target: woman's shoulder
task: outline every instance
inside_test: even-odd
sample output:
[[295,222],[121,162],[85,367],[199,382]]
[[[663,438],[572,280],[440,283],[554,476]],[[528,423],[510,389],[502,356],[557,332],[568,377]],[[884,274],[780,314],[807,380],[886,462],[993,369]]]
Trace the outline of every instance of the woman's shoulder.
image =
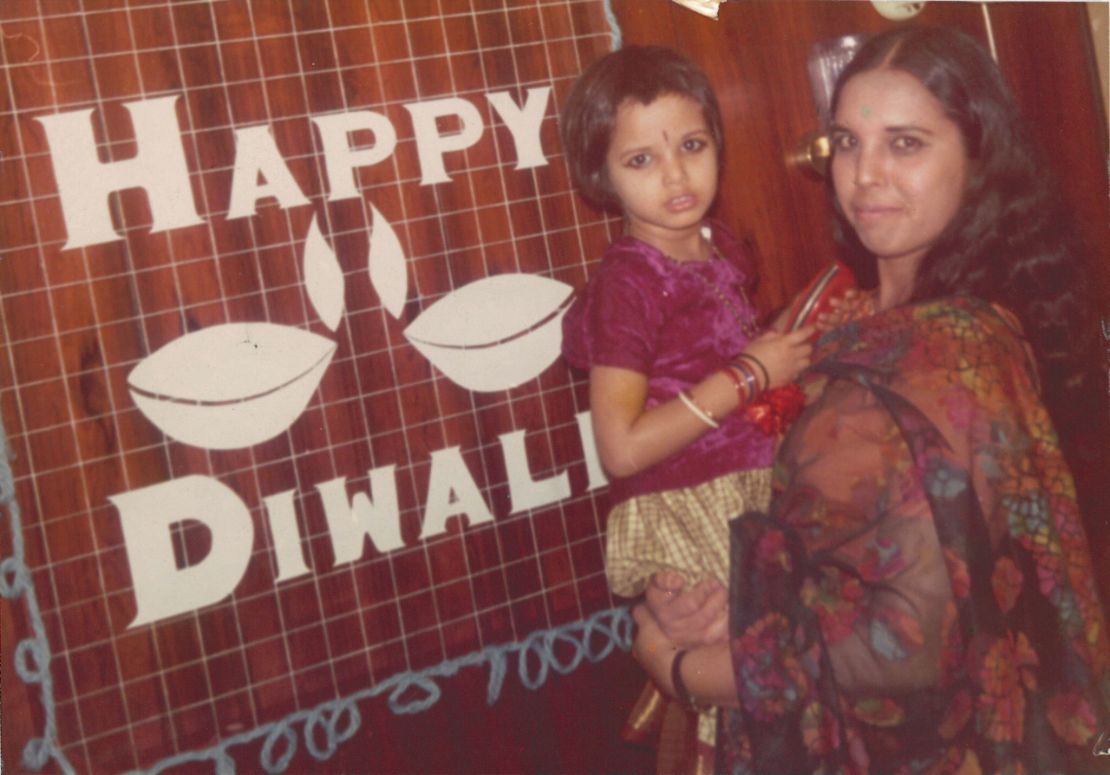
[[985,337],[1024,341],[1024,334],[1022,326],[1016,315],[1005,307],[968,294],[958,294],[942,298],[918,303],[909,308],[911,314],[914,319],[937,322],[951,327],[957,332],[974,332],[980,339]]
[[1008,360],[1028,362],[1026,344],[1016,317],[979,298],[968,295],[956,295],[900,306],[848,324],[825,334],[819,344],[819,358],[829,357],[857,362],[874,362],[888,365],[897,362],[918,367],[932,366],[947,369],[961,368],[973,360],[984,363]]
[[1015,379],[1037,385],[1036,366],[1016,318],[987,301],[970,295],[955,295],[903,306],[875,315],[862,326],[859,341],[846,347],[849,361],[858,359],[896,375],[895,380],[912,380],[933,372],[943,382],[972,380],[976,382],[1007,384]]
[[978,345],[978,349],[986,357],[1005,360],[1022,366],[1038,382],[1036,362],[1031,345],[1025,334],[1021,321],[1015,313],[1000,304],[969,295],[957,295],[937,301],[937,308],[953,318],[952,329],[962,344],[971,338]]

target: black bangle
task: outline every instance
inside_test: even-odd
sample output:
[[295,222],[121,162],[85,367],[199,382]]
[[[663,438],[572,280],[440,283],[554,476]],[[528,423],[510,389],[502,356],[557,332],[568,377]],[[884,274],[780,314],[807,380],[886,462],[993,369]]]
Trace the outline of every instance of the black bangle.
[[686,649],[681,649],[676,654],[672,662],[671,673],[672,685],[677,699],[682,703],[690,707],[696,707],[697,704],[686,686],[681,673],[681,664],[688,652]]
[[766,390],[770,388],[770,381],[768,371],[763,363],[756,357],[745,352],[741,352],[737,357],[741,359],[745,359],[750,361],[760,369],[765,381],[763,389]]

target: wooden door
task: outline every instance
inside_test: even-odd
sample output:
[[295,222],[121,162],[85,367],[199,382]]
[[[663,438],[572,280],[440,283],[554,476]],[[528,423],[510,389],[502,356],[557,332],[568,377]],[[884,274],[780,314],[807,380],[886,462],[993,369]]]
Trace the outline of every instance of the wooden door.
[[[687,53],[704,67],[718,90],[726,132],[726,160],[718,214],[754,239],[762,257],[762,300],[769,308],[783,304],[833,253],[824,185],[787,162],[801,139],[818,125],[805,63],[814,42],[856,33],[873,33],[896,24],[881,17],[869,2],[824,2],[817,0],[725,2],[716,22],[672,4],[619,0],[613,2],[626,41],[673,46]],[[1063,179],[1089,239],[1100,257],[1110,255],[1110,235],[1107,230],[1107,181],[1103,161],[1106,151],[1105,122],[1097,95],[1085,11],[1081,3],[1019,3],[928,2],[913,24],[959,27],[987,44],[993,35],[999,61],[1057,174]]]

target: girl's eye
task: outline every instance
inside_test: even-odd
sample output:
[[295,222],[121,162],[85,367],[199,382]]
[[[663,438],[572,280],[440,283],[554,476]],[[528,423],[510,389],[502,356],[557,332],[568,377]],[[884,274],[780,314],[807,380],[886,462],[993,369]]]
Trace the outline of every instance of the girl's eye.
[[689,138],[682,144],[683,150],[690,152],[696,152],[706,148],[708,144],[707,141],[701,138]]
[[634,169],[643,167],[648,163],[649,159],[648,154],[640,153],[629,158],[625,161],[625,165]]

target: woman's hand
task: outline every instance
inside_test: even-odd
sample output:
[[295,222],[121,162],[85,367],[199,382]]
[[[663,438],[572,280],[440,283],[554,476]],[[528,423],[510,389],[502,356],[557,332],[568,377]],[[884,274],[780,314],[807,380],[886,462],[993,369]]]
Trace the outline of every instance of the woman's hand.
[[668,638],[645,605],[634,606],[632,613],[636,626],[636,634],[632,649],[633,655],[656,685],[669,696],[674,696],[674,688],[671,682],[671,667],[678,650],[677,645]]
[[727,589],[714,579],[708,579],[687,590],[681,575],[675,572],[665,571],[654,575],[645,592],[645,605],[657,625],[671,642],[681,648],[692,648],[724,641],[727,637],[728,626],[727,607]]
[[[712,645],[690,649],[681,665],[687,695],[700,705],[737,706],[737,697],[729,645],[726,639]],[[660,690],[674,698],[676,692],[671,678],[674,661],[681,648],[668,637],[645,604],[634,607],[632,614],[637,626],[633,649],[634,656]]]
[[[750,342],[742,353],[757,359],[766,370],[769,383],[760,387],[765,390],[784,385],[794,380],[802,370],[809,366],[813,347],[809,340],[815,331],[814,327],[808,326],[789,333],[782,333],[775,331],[768,331]],[[762,384],[764,375],[760,374],[756,377]]]
[[818,331],[827,331],[849,322],[874,314],[874,292],[855,289],[849,289],[842,295],[829,300],[829,311],[819,313],[814,323]]

